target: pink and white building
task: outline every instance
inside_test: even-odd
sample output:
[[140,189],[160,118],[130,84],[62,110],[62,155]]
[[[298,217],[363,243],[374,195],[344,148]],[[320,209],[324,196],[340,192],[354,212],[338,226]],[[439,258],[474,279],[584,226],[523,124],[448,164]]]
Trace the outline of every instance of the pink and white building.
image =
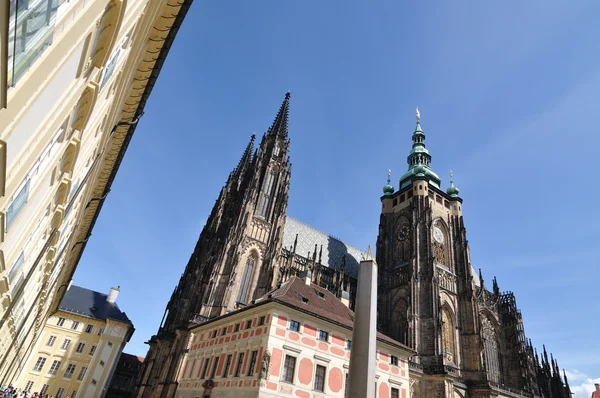
[[[353,312],[341,301],[330,292],[295,276],[279,288],[245,308],[208,321],[191,329],[188,351],[179,372],[176,398],[229,397],[297,397],[302,398],[345,397],[352,341]],[[379,333],[377,343],[376,382],[373,387],[378,398],[406,398],[410,396],[408,358],[415,354],[411,349]]]

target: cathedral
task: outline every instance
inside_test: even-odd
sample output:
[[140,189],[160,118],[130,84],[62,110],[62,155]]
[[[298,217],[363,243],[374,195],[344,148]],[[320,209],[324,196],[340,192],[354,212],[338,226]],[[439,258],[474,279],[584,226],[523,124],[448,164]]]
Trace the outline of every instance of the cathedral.
[[[522,318],[513,292],[501,292],[495,277],[490,288],[472,266],[462,211],[463,201],[451,178],[450,187],[443,191],[441,180],[431,167],[431,157],[425,145],[425,137],[417,112],[417,120],[407,161],[408,167],[396,190],[390,181],[384,186],[376,254],[378,269],[378,330],[416,352],[409,362],[411,397],[527,397],[566,398],[571,396],[567,378],[561,375],[557,361],[544,350],[539,356],[525,333]],[[364,252],[286,215],[292,167],[289,156],[288,120],[290,97],[288,92],[274,120],[255,150],[256,136],[252,136],[239,161],[222,188],[190,258],[168,303],[157,333],[148,340],[149,350],[138,379],[137,397],[170,398],[175,396],[182,360],[188,349],[190,327],[244,308],[293,277],[310,271],[312,282],[328,290],[353,309],[354,305],[359,262],[366,256]]]

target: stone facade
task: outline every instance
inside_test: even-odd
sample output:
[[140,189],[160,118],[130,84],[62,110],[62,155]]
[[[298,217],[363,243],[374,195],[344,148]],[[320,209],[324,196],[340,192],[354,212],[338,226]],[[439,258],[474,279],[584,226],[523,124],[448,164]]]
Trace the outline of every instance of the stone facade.
[[[408,158],[409,170],[400,178],[400,188],[396,191],[389,183],[385,186],[377,247],[378,279],[378,330],[418,352],[411,362],[411,396],[440,397],[538,396],[560,398],[569,396],[568,384],[560,376],[556,362],[543,356],[539,361],[530,341],[526,339],[521,316],[512,293],[501,293],[495,280],[490,292],[482,279],[473,271],[462,213],[462,201],[454,184],[445,192],[441,188],[441,181],[431,168],[431,158],[424,144],[425,136],[418,122],[413,137],[413,148]],[[354,309],[358,264],[365,253],[286,216],[291,164],[287,155],[290,143],[287,128],[289,97],[288,93],[272,125],[262,139],[258,149],[254,151],[254,135],[220,194],[188,264],[168,304],[158,332],[148,342],[150,348],[141,374],[137,397],[174,397],[178,384],[177,372],[181,367],[189,336],[189,322],[200,323],[244,308],[266,292],[302,273],[309,272],[312,283],[324,287]]]
[[445,192],[439,186],[440,181],[430,168],[430,156],[424,146],[425,136],[418,122],[413,137],[413,149],[408,157],[409,171],[400,179],[400,189],[396,192],[389,183],[384,189],[377,247],[377,260],[379,267],[379,330],[416,350],[418,355],[413,358],[415,375],[420,372],[420,387],[415,388],[415,396],[477,397],[514,396],[570,397],[568,386],[563,384],[556,363],[552,360],[552,371],[547,372],[548,362],[546,353],[542,365],[538,364],[531,342],[526,339],[521,315],[512,292],[501,293],[494,277],[492,291],[488,290],[481,275],[477,275],[472,267],[462,212],[462,201],[454,184]]

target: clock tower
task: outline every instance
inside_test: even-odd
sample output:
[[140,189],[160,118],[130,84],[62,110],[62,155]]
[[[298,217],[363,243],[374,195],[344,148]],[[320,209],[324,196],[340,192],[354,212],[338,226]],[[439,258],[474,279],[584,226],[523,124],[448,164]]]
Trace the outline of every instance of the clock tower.
[[[451,185],[446,191],[442,190],[440,177],[431,169],[431,157],[425,145],[425,137],[417,112],[417,123],[412,138],[413,144],[407,159],[408,171],[400,178],[398,191],[392,186],[388,174],[388,184],[383,188],[382,207],[377,244],[377,261],[379,268],[378,326],[380,331],[414,349],[417,353],[414,362],[426,372],[455,368],[457,378],[463,368],[478,374],[480,361],[476,357],[462,358],[462,345],[477,345],[476,322],[471,266],[462,215],[462,201],[451,179]],[[443,382],[439,388],[445,388]]]

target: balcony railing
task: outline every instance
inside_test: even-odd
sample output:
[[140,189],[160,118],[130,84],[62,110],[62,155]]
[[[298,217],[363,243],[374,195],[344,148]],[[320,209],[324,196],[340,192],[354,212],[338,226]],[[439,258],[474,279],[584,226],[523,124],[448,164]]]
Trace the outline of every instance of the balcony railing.
[[190,317],[189,321],[190,323],[195,324],[200,324],[206,322],[209,318],[205,316],[198,314],[194,314]]

